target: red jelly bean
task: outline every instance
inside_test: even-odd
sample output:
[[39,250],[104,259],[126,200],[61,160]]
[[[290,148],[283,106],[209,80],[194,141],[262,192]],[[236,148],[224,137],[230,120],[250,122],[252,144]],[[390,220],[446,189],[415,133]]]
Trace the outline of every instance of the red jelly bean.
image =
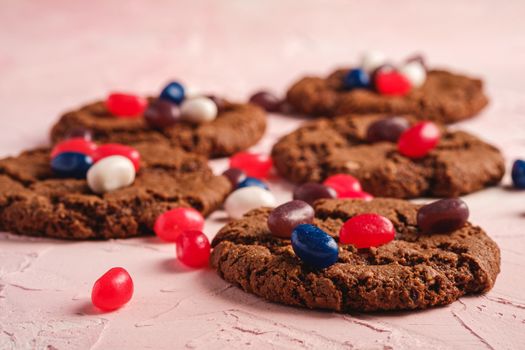
[[110,113],[118,117],[138,117],[142,115],[147,106],[147,99],[142,97],[130,94],[122,93],[113,93],[108,96],[106,102],[106,106]]
[[178,260],[189,267],[197,268],[207,266],[209,262],[210,252],[210,244],[208,238],[201,231],[195,230],[189,230],[181,233],[177,238],[175,242],[176,244],[176,252]]
[[96,144],[84,138],[78,137],[74,138],[71,138],[63,141],[55,145],[51,152],[51,158],[53,158],[57,155],[64,152],[72,152],[81,153],[92,157],[94,152],[98,148]]
[[125,157],[131,160],[135,168],[135,171],[138,171],[140,167],[140,154],[135,148],[128,146],[120,144],[104,144],[99,146],[93,154],[93,159],[95,163],[100,160],[106,157],[116,155],[120,155]]
[[272,167],[272,159],[267,155],[245,152],[241,152],[234,155],[230,158],[230,168],[237,168],[243,170],[249,177],[264,178],[268,177],[269,172]]
[[344,174],[338,174],[328,177],[323,183],[324,185],[333,188],[337,193],[339,198],[347,198],[349,192],[350,193],[361,192],[362,190],[361,186],[358,180],[354,177],[350,175]]
[[440,138],[440,131],[436,124],[429,122],[421,122],[406,130],[400,137],[398,143],[398,151],[403,155],[410,158],[420,158],[425,156],[433,149],[437,146]]
[[363,191],[346,191],[337,197],[340,198],[358,199],[362,199],[366,201],[371,200],[374,198],[371,194]]
[[132,279],[128,272],[124,269],[120,267],[116,267],[109,270],[96,281],[92,289],[91,299],[93,304],[100,309],[107,311],[118,309],[129,301],[133,294],[134,287]]
[[177,238],[182,232],[190,230],[202,230],[204,223],[204,218],[198,211],[192,208],[175,208],[160,215],[157,219],[154,225],[154,231],[159,238],[165,241],[171,242],[175,242]]
[[371,213],[357,215],[346,221],[341,228],[339,235],[340,242],[344,244],[351,244],[358,248],[363,248],[376,247],[387,243],[394,239],[395,231],[393,224],[390,220],[380,215]]
[[396,71],[387,71],[381,72],[381,71],[376,74],[374,83],[376,88],[377,92],[383,95],[399,96],[403,96],[407,94],[411,89],[411,84],[403,75]]

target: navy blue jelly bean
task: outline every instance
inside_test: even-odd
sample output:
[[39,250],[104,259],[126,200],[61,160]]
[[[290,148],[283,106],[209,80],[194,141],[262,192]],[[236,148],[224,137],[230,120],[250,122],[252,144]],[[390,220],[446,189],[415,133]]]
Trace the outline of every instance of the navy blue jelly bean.
[[51,167],[55,175],[62,177],[81,178],[85,178],[87,172],[93,163],[92,157],[81,153],[73,152],[63,152],[54,157],[51,162]]
[[243,181],[239,182],[237,188],[251,187],[253,187],[251,186],[260,187],[266,190],[269,190],[268,186],[262,181],[256,178],[252,177],[246,177]]
[[525,161],[519,159],[514,162],[511,173],[511,175],[513,183],[515,188],[525,189]]
[[345,89],[366,88],[370,87],[370,78],[367,72],[362,69],[351,69],[343,78],[343,85]]
[[320,269],[328,267],[334,264],[338,258],[338,247],[337,243],[332,237],[316,226],[309,224],[301,224],[294,229],[291,236],[291,244],[296,255],[306,264],[314,268]]
[[185,90],[183,86],[179,83],[175,81],[173,81],[168,84],[162,91],[160,95],[160,99],[166,100],[176,104],[181,104],[185,97]]

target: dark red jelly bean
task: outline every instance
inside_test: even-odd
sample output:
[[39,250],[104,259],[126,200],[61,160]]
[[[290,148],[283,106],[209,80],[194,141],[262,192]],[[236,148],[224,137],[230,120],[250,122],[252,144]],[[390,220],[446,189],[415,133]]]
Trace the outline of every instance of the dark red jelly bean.
[[273,235],[283,238],[289,238],[296,227],[301,224],[309,224],[313,222],[314,214],[314,209],[306,202],[299,200],[294,200],[279,206],[272,210],[267,221],[268,226]]
[[83,138],[77,138],[73,138],[65,140],[60,142],[55,145],[51,152],[51,158],[53,158],[59,154],[65,152],[72,152],[81,153],[90,156],[92,156],[94,152],[97,148],[96,144],[90,141]]
[[92,289],[91,299],[93,304],[100,309],[107,311],[115,310],[121,307],[129,301],[133,295],[134,287],[132,278],[126,270],[120,267],[116,267],[109,270],[96,281]]
[[344,244],[351,244],[358,248],[363,248],[376,247],[387,243],[394,239],[395,231],[393,224],[389,219],[380,215],[372,213],[365,214],[359,214],[346,221],[340,230],[339,237],[340,242]]
[[179,122],[181,118],[181,114],[179,106],[167,100],[158,99],[150,104],[147,108],[144,113],[144,117],[147,123],[151,126],[155,128],[161,129],[172,126],[178,122]]
[[316,183],[310,182],[312,183],[306,183],[295,188],[293,195],[293,200],[300,200],[312,205],[316,200],[324,198],[337,198],[337,192],[333,188],[326,186],[322,184]]
[[450,198],[436,201],[432,203],[423,206],[418,210],[417,217],[417,223],[420,229],[424,233],[440,233],[453,231],[464,226],[468,219],[469,215],[469,209],[466,203],[462,200],[458,198]]
[[381,72],[381,71],[376,74],[374,82],[376,90],[379,94],[393,96],[403,96],[407,94],[411,89],[411,85],[409,81],[403,75],[396,71]]
[[420,122],[407,130],[401,135],[398,141],[398,151],[403,155],[410,158],[420,158],[425,156],[433,149],[437,146],[440,138],[440,131],[436,124],[429,122]]
[[410,124],[405,118],[401,117],[393,117],[391,118],[381,119],[373,123],[368,127],[367,134],[367,141],[372,142],[388,141],[389,142],[397,142],[403,132],[407,130],[410,126]]
[[93,136],[91,131],[88,129],[80,127],[77,127],[70,129],[64,134],[64,138],[65,140],[69,139],[78,138],[83,139],[87,141],[92,141]]
[[249,100],[252,103],[258,105],[267,111],[271,112],[275,112],[279,110],[281,104],[281,100],[273,94],[269,92],[265,91],[260,91],[251,96]]
[[122,93],[113,93],[108,96],[106,102],[106,106],[109,112],[118,117],[122,117],[126,118],[133,117],[140,117],[146,108],[148,103],[146,99],[142,97],[130,94]]
[[245,180],[247,176],[245,172],[243,170],[236,168],[230,168],[225,171],[224,171],[222,175],[228,178],[232,186],[232,189],[236,189],[241,182]]

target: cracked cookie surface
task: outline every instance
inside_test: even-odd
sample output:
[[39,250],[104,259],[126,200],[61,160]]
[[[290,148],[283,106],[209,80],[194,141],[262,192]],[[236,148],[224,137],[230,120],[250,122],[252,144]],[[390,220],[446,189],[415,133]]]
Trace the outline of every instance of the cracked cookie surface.
[[[441,139],[437,147],[426,156],[416,160],[405,157],[398,153],[396,143],[386,142],[367,143],[365,135],[370,124],[386,116],[382,115],[368,115],[364,116],[346,115],[330,119],[321,119],[308,123],[280,139],[273,147],[272,156],[276,168],[280,175],[295,183],[320,182],[329,176],[339,173],[351,174],[359,179],[364,190],[376,196],[400,198],[411,198],[425,196],[452,197],[473,192],[499,183],[504,173],[504,160],[499,150],[468,133],[460,131],[449,131],[443,127]],[[405,117],[412,123],[416,122],[414,117]]]
[[316,202],[314,223],[337,240],[339,229],[347,219],[362,213],[376,213],[391,219],[396,229],[396,239],[383,246],[359,250],[351,245],[339,245],[339,260],[334,265],[322,270],[314,270],[304,265],[294,253],[289,240],[274,237],[266,224],[271,208],[256,209],[246,214],[242,219],[233,221],[222,228],[212,242],[213,249],[211,263],[221,277],[246,291],[274,302],[315,309],[328,309],[340,312],[421,309],[448,304],[467,294],[484,293],[492,288],[500,269],[500,251],[495,242],[480,228],[469,223],[462,228],[446,234],[423,235],[418,232],[416,221],[417,205],[398,199],[375,199],[369,202],[358,200],[324,199]]

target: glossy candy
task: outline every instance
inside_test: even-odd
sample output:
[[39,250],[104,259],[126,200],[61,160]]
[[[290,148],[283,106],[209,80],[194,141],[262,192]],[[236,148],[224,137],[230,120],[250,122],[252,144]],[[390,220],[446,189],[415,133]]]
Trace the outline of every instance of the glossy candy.
[[338,196],[338,198],[357,199],[362,199],[366,201],[371,200],[374,198],[370,193],[362,191],[346,191],[342,193],[342,194]]
[[303,224],[296,227],[293,231],[291,237],[291,241],[292,247],[296,255],[307,265],[316,269],[322,269],[332,265],[338,260],[338,246],[336,241],[328,234],[316,226],[309,224]]
[[347,72],[343,78],[343,87],[346,89],[364,88],[368,88],[370,84],[370,78],[368,73],[363,69],[352,69]]
[[176,104],[181,104],[183,101],[185,97],[185,90],[182,84],[179,83],[175,81],[173,81],[166,85],[161,92],[159,98],[170,102]]
[[386,61],[386,57],[382,52],[376,51],[370,51],[364,53],[361,59],[361,62],[360,67],[370,74],[371,73],[377,68],[382,65],[384,65]]
[[453,231],[464,226],[468,219],[469,215],[469,208],[465,202],[458,198],[448,198],[439,200],[423,206],[418,210],[417,217],[417,223],[420,229],[424,233],[440,233]]
[[130,185],[134,182],[136,173],[134,163],[129,159],[121,155],[113,155],[104,158],[95,163],[89,170],[86,177],[88,185],[93,192],[101,194],[119,189]]
[[385,72],[378,72],[375,76],[374,85],[376,90],[379,94],[391,96],[403,96],[409,93],[411,89],[411,85],[409,80],[405,76],[400,73],[396,71],[387,71]]
[[237,219],[241,218],[245,213],[253,209],[264,207],[274,207],[276,204],[276,200],[272,193],[259,187],[255,187],[246,187],[238,189],[231,193],[227,198],[224,204],[224,208],[230,218]]
[[64,138],[65,140],[72,139],[83,139],[87,141],[91,141],[93,137],[92,132],[88,129],[80,127],[76,127],[71,129],[70,129],[65,133]]
[[384,63],[373,70],[370,74],[370,82],[372,86],[374,81],[375,83],[375,79],[379,72],[380,73],[392,72],[396,70],[396,68],[393,64],[389,63]]
[[147,106],[147,99],[139,96],[130,94],[122,93],[113,93],[108,96],[106,102],[106,106],[109,112],[115,116],[124,118],[137,117],[141,116]]
[[350,175],[344,174],[337,174],[329,177],[323,182],[324,185],[333,188],[337,193],[339,198],[344,198],[348,193],[361,192],[362,190],[361,186],[358,180],[354,177]]
[[85,154],[81,153],[73,152],[63,152],[51,159],[51,168],[53,172],[56,176],[67,178],[76,178],[80,179],[85,178],[88,171],[93,164],[93,159],[89,156]]
[[93,154],[93,159],[95,163],[99,161],[104,158],[115,155],[123,156],[129,159],[133,163],[136,173],[140,167],[140,153],[133,147],[115,143],[113,144],[104,144],[99,146]]
[[92,303],[97,307],[105,311],[109,311],[117,309],[126,304],[132,297],[134,289],[134,286],[132,278],[126,270],[120,267],[116,267],[109,270],[96,281],[93,286],[91,295]]
[[273,235],[283,238],[289,238],[296,227],[301,224],[312,224],[315,213],[314,209],[306,202],[298,200],[293,200],[277,207],[269,214],[267,222],[268,226]]
[[398,151],[403,155],[410,158],[420,158],[425,156],[439,144],[440,134],[440,129],[432,122],[420,122],[407,130],[401,135],[398,141]]
[[169,127],[174,125],[181,120],[181,115],[180,108],[175,104],[167,100],[159,99],[149,104],[147,108],[144,113],[144,117],[146,121],[151,127],[161,129]]
[[316,183],[310,182],[312,183],[306,183],[299,186],[294,189],[293,196],[293,200],[300,200],[305,202],[311,205],[318,199],[327,198],[337,198],[337,192],[333,188],[326,186],[322,184]]
[[50,155],[52,159],[59,154],[65,152],[73,152],[80,153],[92,156],[94,152],[97,148],[97,145],[89,140],[82,138],[77,137],[75,138],[71,138],[60,142],[55,145],[52,150]]
[[204,267],[209,264],[210,250],[210,244],[206,235],[202,232],[198,230],[187,230],[189,231],[184,231],[175,239],[176,247],[176,254],[179,261],[185,265],[194,268]]
[[274,112],[279,111],[281,105],[281,101],[278,97],[271,93],[267,91],[260,91],[250,96],[249,102],[257,105],[269,112]]
[[227,177],[230,182],[232,186],[232,189],[236,189],[241,182],[247,178],[246,173],[240,169],[236,168],[230,168],[228,169],[221,174],[226,177]]
[[514,187],[518,188],[519,189],[525,189],[525,161],[523,160],[517,159],[513,164],[511,174],[512,179]]
[[426,69],[422,64],[417,61],[412,61],[407,63],[400,68],[399,72],[410,82],[411,86],[416,88],[421,86],[425,83],[426,79]]
[[195,124],[199,124],[209,122],[215,120],[218,114],[218,109],[216,104],[210,99],[206,97],[194,97],[196,98],[187,99],[183,101],[180,108],[181,112],[181,116],[182,120]]
[[378,120],[373,123],[368,127],[367,132],[367,141],[372,142],[379,142],[384,141],[393,142],[397,142],[402,133],[407,130],[410,126],[408,120],[402,117],[392,117]]
[[237,188],[241,188],[254,186],[262,188],[266,190],[269,190],[269,187],[262,181],[256,178],[250,177],[248,177],[246,178],[238,184]]
[[230,167],[237,168],[243,170],[249,177],[263,178],[267,177],[272,167],[272,160],[269,156],[261,154],[246,152],[240,152],[230,157]]
[[161,240],[169,242],[175,242],[182,232],[189,231],[202,231],[204,224],[204,219],[200,212],[192,208],[176,208],[165,212],[156,219],[154,226],[154,232]]
[[344,244],[351,244],[358,248],[363,248],[376,247],[387,243],[394,239],[395,231],[393,224],[389,219],[377,214],[369,213],[365,214],[360,214],[353,217],[346,221],[340,229],[339,238],[340,242]]

